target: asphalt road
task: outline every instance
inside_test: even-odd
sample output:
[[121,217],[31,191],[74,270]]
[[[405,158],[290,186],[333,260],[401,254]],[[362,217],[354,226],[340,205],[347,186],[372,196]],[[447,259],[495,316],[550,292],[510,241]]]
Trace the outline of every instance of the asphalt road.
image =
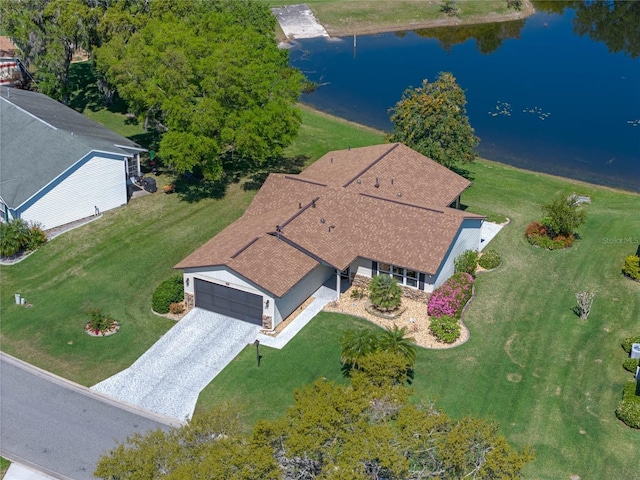
[[137,432],[142,433],[159,428],[166,430],[177,425],[174,421],[124,405],[93,392],[86,388],[26,364],[0,351],[0,454],[7,459],[26,465],[56,478],[77,480],[94,479],[92,474],[100,456],[115,447],[117,441],[123,442],[129,436]]

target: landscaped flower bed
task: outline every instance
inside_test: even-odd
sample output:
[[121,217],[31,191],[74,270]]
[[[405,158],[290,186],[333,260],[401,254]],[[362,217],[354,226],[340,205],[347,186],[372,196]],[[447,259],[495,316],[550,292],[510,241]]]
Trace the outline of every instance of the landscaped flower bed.
[[434,291],[429,300],[428,307],[428,313],[430,317],[430,331],[440,342],[447,343],[453,343],[460,335],[461,326],[459,321],[465,306],[469,301],[473,294],[473,277],[469,274],[465,272],[460,272],[455,274],[442,285]]
[[455,274],[442,285],[434,291],[429,300],[428,307],[428,312],[429,316],[438,318],[442,316],[447,316],[459,318],[465,305],[472,296],[473,278],[470,274],[464,272],[460,272]]
[[107,336],[115,334],[120,328],[119,322],[107,316],[98,308],[89,309],[89,314],[91,319],[85,326],[85,332],[91,336]]

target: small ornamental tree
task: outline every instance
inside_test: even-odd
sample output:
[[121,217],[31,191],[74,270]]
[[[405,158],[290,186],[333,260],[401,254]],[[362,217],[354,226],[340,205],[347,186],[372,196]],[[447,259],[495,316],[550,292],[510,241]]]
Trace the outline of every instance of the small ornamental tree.
[[586,212],[580,208],[575,195],[567,196],[558,193],[549,203],[542,206],[543,213],[545,214],[544,225],[550,228],[549,237],[561,236],[568,237],[573,234],[575,229],[586,221]]
[[369,285],[369,297],[372,305],[379,310],[388,312],[397,308],[401,303],[402,290],[395,278],[389,275],[383,274],[373,277]]
[[437,162],[449,168],[461,163],[470,163],[477,157],[474,149],[479,144],[479,140],[469,122],[465,106],[467,102],[464,90],[458,85],[454,76],[449,72],[441,72],[435,82],[430,83],[425,79],[419,88],[410,87],[404,91],[401,99],[392,110],[391,122],[393,123],[393,131],[389,138],[390,142],[401,142]]

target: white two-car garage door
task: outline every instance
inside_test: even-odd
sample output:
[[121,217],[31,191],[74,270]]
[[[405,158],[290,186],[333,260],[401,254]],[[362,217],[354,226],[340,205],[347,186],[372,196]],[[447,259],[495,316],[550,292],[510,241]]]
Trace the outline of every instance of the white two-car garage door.
[[201,308],[245,321],[262,326],[262,296],[254,294],[195,278],[195,306]]

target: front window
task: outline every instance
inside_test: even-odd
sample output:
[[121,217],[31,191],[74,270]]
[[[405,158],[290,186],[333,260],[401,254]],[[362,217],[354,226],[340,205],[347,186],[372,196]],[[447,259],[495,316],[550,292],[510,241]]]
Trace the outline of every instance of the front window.
[[393,276],[399,284],[415,288],[418,288],[419,275],[416,271],[384,263],[379,263],[378,266],[377,274],[385,274]]

